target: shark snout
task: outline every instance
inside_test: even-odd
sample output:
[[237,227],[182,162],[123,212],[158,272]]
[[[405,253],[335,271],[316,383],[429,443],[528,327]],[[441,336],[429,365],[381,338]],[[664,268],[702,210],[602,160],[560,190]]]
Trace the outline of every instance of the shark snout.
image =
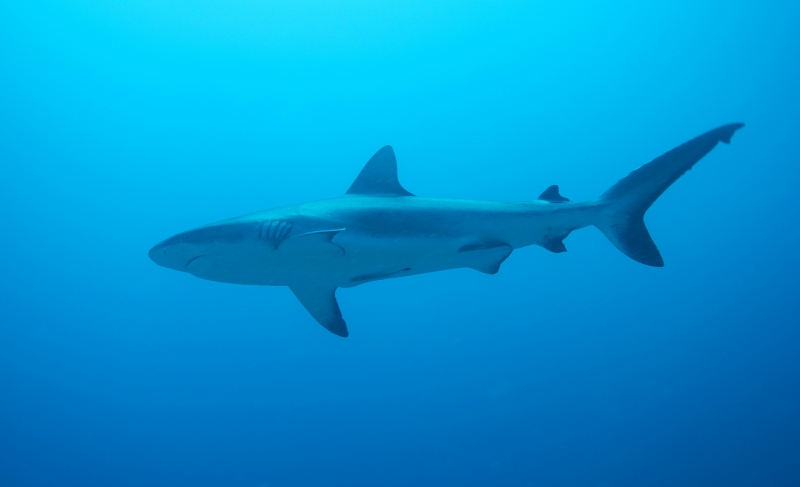
[[151,260],[160,266],[181,271],[189,271],[190,264],[199,260],[201,257],[215,255],[232,244],[239,244],[246,241],[256,241],[258,234],[259,226],[255,224],[233,222],[231,223],[214,224],[180,233],[169,238],[154,246],[148,253]]
[[185,259],[182,263],[177,250],[174,245],[171,245],[165,242],[161,242],[149,250],[148,255],[151,260],[160,266],[176,270],[185,270]]
[[160,266],[181,271],[186,271],[189,263],[195,258],[200,255],[200,249],[196,248],[197,246],[192,244],[190,232],[184,232],[165,240],[151,248],[148,255],[151,260]]
[[162,242],[151,249],[148,253],[149,258],[158,265],[175,270],[184,271],[188,271],[189,265],[206,255],[197,250],[187,249],[186,246],[174,245]]

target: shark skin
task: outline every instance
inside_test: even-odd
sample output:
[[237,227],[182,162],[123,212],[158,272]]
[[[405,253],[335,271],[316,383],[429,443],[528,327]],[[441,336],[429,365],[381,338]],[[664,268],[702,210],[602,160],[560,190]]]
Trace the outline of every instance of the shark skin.
[[189,273],[199,278],[226,283],[271,286],[288,286],[316,321],[336,335],[345,337],[349,334],[335,298],[335,289],[354,287],[368,282],[459,268],[469,268],[494,275],[513,250],[537,244],[553,252],[567,251],[563,241],[572,231],[594,225],[601,230],[618,249],[638,262],[658,267],[664,263],[643,222],[646,210],[669,186],[720,142],[726,143],[743,124],[731,124],[714,129],[670,151],[629,174],[593,202],[573,202],[561,196],[557,186],[548,187],[536,201],[508,202],[425,198],[412,195],[399,184],[394,151],[386,145],[371,158],[345,195],[330,199],[280,207],[226,220],[175,235],[150,249],[149,257],[160,266]]

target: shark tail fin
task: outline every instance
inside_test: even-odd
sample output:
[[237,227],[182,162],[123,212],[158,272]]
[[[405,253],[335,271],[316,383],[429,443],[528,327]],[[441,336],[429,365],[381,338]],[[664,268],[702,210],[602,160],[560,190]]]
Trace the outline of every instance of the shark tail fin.
[[716,128],[677,147],[635,170],[620,180],[601,196],[598,203],[603,209],[595,226],[624,254],[636,261],[649,266],[660,267],[665,264],[644,223],[644,214],[662,193],[720,142],[729,143],[733,134],[745,124],[735,123]]

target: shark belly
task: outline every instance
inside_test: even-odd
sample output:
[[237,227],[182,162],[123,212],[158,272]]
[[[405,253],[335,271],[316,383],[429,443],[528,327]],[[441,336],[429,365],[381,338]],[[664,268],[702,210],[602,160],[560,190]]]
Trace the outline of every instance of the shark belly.
[[251,244],[241,244],[237,245],[222,245],[210,248],[187,264],[187,272],[199,278],[219,282],[250,285],[288,285],[288,276],[293,270],[297,271],[301,270],[297,264],[293,265],[280,258],[278,250],[261,245]]
[[[334,241],[346,249],[346,255],[338,262],[330,264],[342,266],[335,271],[337,278],[335,283],[337,287],[353,287],[367,282],[447,270],[480,265],[484,259],[485,249],[497,247],[477,245],[472,249],[470,244],[476,240],[466,237],[421,235],[417,236],[379,236],[347,231],[337,235]],[[509,249],[503,260],[511,250],[507,245],[503,247]]]
[[[186,271],[196,277],[212,281],[248,285],[288,286],[298,282],[310,282],[337,287],[350,287],[377,280],[465,267],[467,259],[458,251],[459,243],[456,239],[411,237],[372,236],[356,231],[347,230],[338,235],[333,242],[311,252],[299,253],[288,251],[282,246],[275,248],[256,243],[223,244],[205,249],[187,264]],[[339,253],[327,251],[328,247],[342,249]]]

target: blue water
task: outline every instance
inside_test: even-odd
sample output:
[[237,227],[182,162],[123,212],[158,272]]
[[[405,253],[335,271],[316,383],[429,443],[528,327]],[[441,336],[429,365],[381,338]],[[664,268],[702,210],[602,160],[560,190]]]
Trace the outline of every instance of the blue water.
[[[800,3],[783,1],[636,2],[210,1],[119,2],[31,0],[0,5],[0,486],[549,486],[800,485],[800,204],[800,90]],[[150,246],[182,230],[265,208],[340,195],[376,149],[392,143],[398,157],[400,182],[415,195],[529,201],[553,183],[571,200],[593,200],[628,171],[708,129],[738,120],[747,123],[728,146],[722,144],[662,196],[645,218],[667,267],[649,268],[624,257],[594,227],[575,232],[565,242],[570,252],[554,255],[537,246],[516,251],[494,277],[466,269],[377,282],[337,292],[351,335],[341,340],[315,323],[286,288],[248,287],[209,282],[156,266],[146,257]]]

